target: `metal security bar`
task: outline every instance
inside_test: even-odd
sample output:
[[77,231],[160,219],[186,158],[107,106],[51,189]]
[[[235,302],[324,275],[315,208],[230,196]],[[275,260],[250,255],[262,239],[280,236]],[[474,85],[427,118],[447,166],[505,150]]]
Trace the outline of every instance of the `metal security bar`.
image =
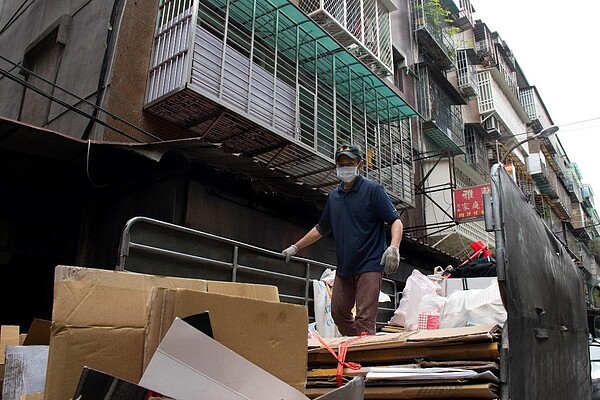
[[386,76],[393,73],[392,56],[392,48],[390,18],[390,10],[380,0],[300,0],[299,7],[334,37],[345,47],[350,49],[361,61],[367,65],[377,74],[381,76]]
[[[281,302],[307,305],[310,320],[314,320],[314,299],[312,289],[312,280],[318,280],[326,269],[337,269],[334,265],[300,257],[292,257],[289,263],[284,263],[284,257],[281,253],[205,232],[144,217],[134,217],[127,222],[122,234],[119,252],[119,263],[115,270],[169,276],[173,276],[212,280],[270,285],[277,286]],[[393,280],[383,279],[382,292],[390,296],[391,302],[381,303],[378,315],[378,326],[385,325],[391,318],[398,305],[396,285]]]
[[[347,142],[355,143],[371,158],[364,171],[368,176],[381,182],[394,202],[406,207],[414,204],[410,119],[418,114],[350,48],[346,48],[300,9],[286,0],[163,0],[160,4],[145,109],[185,128],[187,132],[219,145],[229,152],[251,157],[260,165],[283,174],[313,189],[328,193],[339,181],[332,175],[334,150],[340,144]],[[362,18],[369,18],[378,29],[369,37],[379,42],[378,52],[383,57],[381,43],[390,40],[388,12],[379,2],[364,2]],[[363,20],[363,28],[372,27]]]

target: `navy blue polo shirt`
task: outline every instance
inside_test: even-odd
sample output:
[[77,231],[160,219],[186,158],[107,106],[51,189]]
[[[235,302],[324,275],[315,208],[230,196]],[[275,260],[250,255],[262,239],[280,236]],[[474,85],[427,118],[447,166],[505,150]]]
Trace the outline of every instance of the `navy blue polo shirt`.
[[316,227],[320,234],[324,236],[332,233],[335,240],[337,260],[337,267],[336,274],[340,276],[351,276],[366,272],[382,272],[385,268],[380,265],[381,257],[388,246],[383,223],[392,223],[395,219],[399,219],[399,215],[382,186],[377,182],[358,176],[349,191],[344,191],[343,182],[329,194],[324,211]]

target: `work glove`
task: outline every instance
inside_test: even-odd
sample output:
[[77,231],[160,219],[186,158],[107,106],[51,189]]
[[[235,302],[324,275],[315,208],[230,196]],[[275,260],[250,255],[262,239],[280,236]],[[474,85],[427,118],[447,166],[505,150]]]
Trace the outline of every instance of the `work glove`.
[[295,255],[299,250],[295,245],[291,245],[291,246],[282,251],[282,253],[285,257],[285,261],[286,263],[290,261],[291,257]]
[[384,270],[386,274],[391,274],[397,271],[399,265],[400,257],[399,252],[399,248],[394,246],[389,246],[383,254],[383,255],[379,264],[384,266]]

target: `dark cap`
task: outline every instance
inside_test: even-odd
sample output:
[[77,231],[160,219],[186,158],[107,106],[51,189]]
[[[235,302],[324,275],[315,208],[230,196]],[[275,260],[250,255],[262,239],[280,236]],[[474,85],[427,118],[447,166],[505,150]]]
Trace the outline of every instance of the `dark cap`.
[[360,151],[357,146],[353,145],[343,144],[338,147],[336,152],[335,155],[335,160],[337,160],[340,155],[345,155],[353,159],[359,158],[360,160],[361,156]]

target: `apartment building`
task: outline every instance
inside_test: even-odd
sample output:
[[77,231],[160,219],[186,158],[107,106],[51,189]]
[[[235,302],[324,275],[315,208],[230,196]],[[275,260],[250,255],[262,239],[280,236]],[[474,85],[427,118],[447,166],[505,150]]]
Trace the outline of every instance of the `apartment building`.
[[[597,261],[590,251],[599,232],[597,216],[589,186],[583,185],[576,163],[570,161],[557,135],[530,140],[532,136],[553,128],[553,122],[535,86],[529,82],[509,47],[496,32],[492,32],[482,20],[474,19],[474,7],[469,0],[461,0],[457,5],[450,1],[414,2],[412,12],[417,14],[415,21],[426,21],[422,26],[415,22],[420,53],[427,67],[420,69],[420,82],[425,88],[419,92],[419,111],[423,117],[422,128],[424,140],[421,163],[427,175],[421,188],[425,196],[425,234],[429,243],[459,258],[465,258],[466,244],[479,240],[493,248],[493,236],[484,230],[483,213],[475,211],[471,201],[469,210],[461,209],[461,199],[456,193],[481,193],[489,181],[490,166],[502,161],[528,200],[570,253],[582,275],[582,283],[588,292],[597,289]],[[439,77],[432,83],[431,76]]]
[[[11,167],[2,173],[3,184],[16,195],[4,201],[1,228],[3,262],[16,270],[59,262],[107,268],[115,267],[120,235],[128,219],[140,215],[275,250],[283,249],[316,223],[327,194],[336,186],[333,156],[336,146],[349,141],[362,147],[366,158],[364,175],[381,183],[400,212],[405,226],[401,269],[392,279],[400,284],[415,267],[427,273],[437,266],[464,260],[472,252],[468,244],[479,239],[493,249],[493,236],[486,231],[480,214],[457,219],[455,191],[488,185],[490,166],[502,159],[513,142],[553,124],[534,86],[528,83],[505,43],[481,21],[475,21],[470,1],[434,0],[320,0],[162,0],[157,3],[94,0],[86,2],[34,2],[29,8],[5,1],[0,16],[0,111],[3,133],[0,148]],[[595,283],[595,260],[582,235],[591,240],[598,235],[591,188],[581,187],[581,177],[560,146],[559,140],[554,137],[525,144],[508,155],[518,184],[576,257],[591,289]],[[335,264],[333,240],[326,238],[305,250],[304,257]]]

